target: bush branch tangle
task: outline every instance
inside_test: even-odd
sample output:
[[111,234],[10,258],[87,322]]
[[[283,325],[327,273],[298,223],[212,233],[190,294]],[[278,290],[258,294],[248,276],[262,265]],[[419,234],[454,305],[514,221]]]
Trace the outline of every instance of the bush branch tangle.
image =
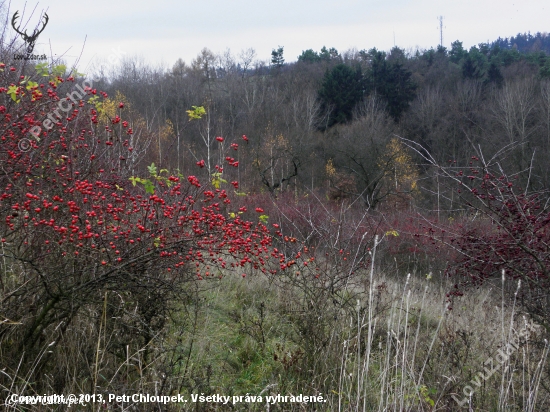
[[408,145],[419,153],[449,183],[448,197],[453,195],[471,218],[456,226],[448,233],[442,225],[435,225],[432,236],[458,251],[459,255],[455,262],[448,268],[447,273],[457,279],[454,290],[449,293],[449,297],[463,295],[467,286],[477,287],[489,281],[500,278],[502,273],[515,280],[521,280],[525,286],[521,289],[519,297],[521,303],[537,323],[549,328],[550,300],[550,212],[547,200],[547,192],[533,192],[517,186],[518,175],[510,176],[500,165],[498,155],[505,155],[504,151],[490,159],[485,159],[481,151],[475,154],[467,165],[457,165],[455,161],[450,160],[448,166],[439,165],[427,152],[413,142],[405,140]]
[[[217,168],[219,174],[217,184],[204,183],[196,176],[173,175],[167,170],[158,170],[153,163],[141,177],[130,174],[123,161],[131,156],[132,148],[128,143],[133,131],[124,117],[124,102],[119,103],[117,114],[107,120],[102,105],[108,94],[87,87],[85,96],[76,103],[65,98],[60,90],[63,84],[76,82],[75,78],[57,73],[35,82],[26,76],[17,76],[11,70],[3,75],[9,86],[0,88],[4,104],[0,106],[0,230],[2,262],[0,312],[9,321],[0,325],[0,339],[5,368],[0,383],[4,390],[17,389],[21,395],[26,389],[39,392],[48,386],[38,378],[43,371],[52,369],[62,347],[66,345],[71,327],[83,313],[92,313],[99,326],[97,337],[87,336],[80,365],[71,365],[77,370],[93,364],[94,385],[83,389],[96,392],[100,348],[107,344],[103,335],[106,325],[120,310],[127,315],[133,310],[134,321],[124,324],[124,316],[118,323],[119,344],[145,354],[143,361],[147,364],[155,361],[153,355],[147,356],[147,346],[165,333],[165,325],[171,311],[193,288],[184,286],[200,280],[222,276],[221,269],[240,271],[254,267],[264,272],[272,255],[272,238],[267,228],[260,220],[248,221],[237,215],[233,218],[226,217],[231,200],[221,185],[221,167]],[[59,102],[64,100],[73,108],[49,128],[29,139],[31,150],[21,151],[18,145]],[[62,380],[56,389],[63,390]],[[117,370],[111,370],[111,379]]]

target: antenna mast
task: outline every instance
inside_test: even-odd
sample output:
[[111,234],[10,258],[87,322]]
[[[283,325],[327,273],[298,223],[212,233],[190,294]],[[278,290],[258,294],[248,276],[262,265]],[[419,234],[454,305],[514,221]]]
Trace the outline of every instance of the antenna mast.
[[443,21],[444,17],[443,16],[439,16],[438,18],[439,22],[440,38],[440,47],[443,47]]

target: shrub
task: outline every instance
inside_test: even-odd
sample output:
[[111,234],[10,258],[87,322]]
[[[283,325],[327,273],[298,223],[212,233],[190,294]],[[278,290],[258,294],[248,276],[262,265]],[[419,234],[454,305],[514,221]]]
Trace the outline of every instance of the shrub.
[[[136,389],[144,370],[155,376],[163,369],[161,352],[154,354],[150,344],[165,335],[170,313],[192,299],[195,281],[221,276],[219,269],[240,269],[253,266],[263,269],[271,256],[271,237],[264,223],[228,217],[223,213],[231,201],[226,191],[218,185],[203,184],[196,176],[173,175],[152,165],[142,177],[130,176],[131,169],[124,168],[124,159],[130,158],[133,149],[128,143],[133,132],[130,123],[124,120],[124,103],[113,117],[107,117],[102,104],[108,95],[92,88],[77,86],[75,76],[65,76],[63,67],[54,68],[54,75],[42,66],[37,75],[46,78],[35,81],[12,70],[4,73],[3,80],[10,86],[0,88],[0,165],[0,234],[3,260],[0,264],[2,275],[0,312],[9,320],[0,325],[0,350],[4,372],[0,378],[0,386],[19,391],[42,391],[53,385],[59,393],[77,377],[93,394],[99,386],[119,384]],[[120,364],[127,360],[130,353],[138,353],[144,367],[120,377]],[[78,99],[66,97],[59,91],[64,84],[83,90]],[[78,347],[72,360],[59,362],[72,344]],[[49,115],[54,121],[42,120]],[[70,341],[78,336],[79,342]]]

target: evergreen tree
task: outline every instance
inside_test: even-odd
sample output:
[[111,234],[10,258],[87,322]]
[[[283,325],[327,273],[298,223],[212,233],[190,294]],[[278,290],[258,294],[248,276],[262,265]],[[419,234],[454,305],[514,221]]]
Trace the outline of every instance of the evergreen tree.
[[410,103],[415,97],[416,86],[411,78],[412,74],[399,59],[392,61],[386,60],[386,54],[375,49],[371,49],[369,53],[371,57],[371,66],[366,78],[366,87],[368,92],[376,94],[385,101],[388,114],[397,122],[402,114],[408,107]]
[[308,49],[308,50],[303,51],[301,55],[297,57],[299,62],[311,63],[315,63],[320,61],[321,59],[318,53],[316,52],[312,49]]
[[462,67],[462,72],[463,78],[468,79],[481,79],[486,75],[487,57],[481,53],[477,47],[473,46],[467,54],[463,62]]
[[324,45],[319,53],[315,52],[312,48],[305,51],[298,57],[298,61],[304,62],[313,63],[324,61],[330,61],[338,58],[341,62],[341,58],[337,50],[334,48],[327,49]]
[[433,63],[435,59],[435,50],[432,48],[428,49],[430,50],[425,50],[421,57],[423,60],[427,62],[428,66],[431,66]]
[[276,67],[280,67],[284,65],[284,59],[283,55],[284,47],[280,46],[279,46],[277,50],[273,49],[271,54],[272,56],[271,63]]
[[340,59],[340,56],[338,52],[335,48],[331,47],[330,49],[327,49],[324,45],[319,54],[320,59],[323,60],[328,61],[336,59]]
[[361,69],[358,65],[354,70],[344,64],[339,64],[331,70],[327,70],[323,79],[321,87],[318,93],[322,106],[323,110],[330,111],[327,127],[330,127],[337,123],[344,123],[352,119],[353,109],[363,98],[363,82]]
[[385,98],[387,103],[387,109],[390,116],[397,122],[414,99],[416,94],[416,86],[411,79],[412,73],[399,62],[391,64],[388,76],[387,90],[386,88]]
[[467,55],[467,51],[465,51],[461,42],[457,40],[455,42],[451,43],[451,50],[449,53],[451,63],[452,62],[456,64],[459,64],[461,60],[463,60]]
[[547,57],[545,62],[544,65],[541,66],[539,70],[539,75],[543,78],[550,78],[550,58],[548,57]]
[[494,83],[496,86],[500,88],[503,84],[504,83],[504,79],[501,72],[498,64],[495,59],[491,59],[491,60],[488,71],[487,72],[487,78],[485,81],[486,84]]

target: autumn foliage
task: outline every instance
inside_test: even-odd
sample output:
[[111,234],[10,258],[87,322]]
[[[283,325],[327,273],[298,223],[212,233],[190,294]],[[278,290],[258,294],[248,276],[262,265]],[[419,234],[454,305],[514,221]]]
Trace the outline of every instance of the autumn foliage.
[[447,244],[460,252],[457,258],[447,270],[456,280],[455,290],[450,295],[464,295],[464,286],[477,286],[502,277],[522,282],[519,289],[519,294],[523,306],[542,324],[548,324],[550,273],[550,212],[543,202],[544,193],[530,192],[517,186],[517,182],[497,167],[491,167],[474,155],[469,167],[459,170],[454,170],[450,175],[456,186],[455,190],[469,208],[470,212],[478,216],[477,221],[460,225],[447,239]]
[[[145,345],[155,336],[161,334],[169,312],[186,293],[185,285],[192,281],[222,277],[223,270],[248,271],[251,267],[265,272],[271,256],[279,257],[271,248],[272,239],[267,227],[258,219],[247,221],[238,214],[228,217],[232,205],[227,191],[220,185],[223,168],[217,167],[217,181],[158,170],[154,164],[132,176],[124,163],[132,157],[131,124],[124,119],[124,103],[120,103],[113,117],[108,117],[102,104],[109,96],[89,86],[79,103],[71,103],[64,93],[78,83],[73,76],[45,74],[41,84],[19,75],[13,70],[2,73],[3,81],[12,85],[0,89],[4,105],[0,106],[0,214],[0,233],[3,261],[1,314],[8,320],[0,328],[3,358],[13,361],[1,379],[23,373],[29,378],[56,360],[57,348],[66,344],[67,330],[83,313],[98,313],[115,296],[125,303],[121,306],[114,305],[122,318],[125,308],[134,308],[134,320],[123,327],[134,332],[120,332],[121,343]],[[50,129],[43,127],[44,117],[56,111],[60,115]],[[35,138],[28,132],[38,124],[43,131]],[[59,110],[62,101],[72,107],[66,113]],[[91,351],[86,361],[94,364]]]
[[[77,74],[67,74],[63,66],[35,65],[30,75],[0,63],[0,185],[0,350],[2,357],[0,388],[3,392],[41,393],[79,388],[83,393],[157,390],[161,393],[200,393],[219,389],[211,383],[210,334],[204,348],[196,344],[203,320],[218,317],[211,325],[236,325],[233,332],[240,335],[233,347],[223,339],[224,350],[238,352],[240,362],[219,361],[217,372],[231,365],[236,375],[265,375],[266,379],[241,386],[282,392],[307,385],[340,396],[344,368],[356,368],[367,346],[375,359],[386,344],[388,359],[405,338],[413,323],[385,330],[370,323],[377,316],[399,306],[392,282],[405,293],[412,272],[423,282],[441,281],[443,311],[436,325],[461,296],[504,275],[513,286],[510,294],[538,323],[549,325],[550,216],[544,194],[523,190],[496,164],[489,165],[475,157],[464,167],[417,162],[428,150],[396,136],[385,117],[374,116],[355,131],[346,129],[337,143],[339,153],[345,142],[345,156],[323,159],[311,172],[311,187],[304,185],[304,166],[292,152],[293,138],[266,127],[265,132],[218,136],[213,106],[192,106],[182,124],[203,138],[181,151],[178,133],[177,162],[168,158],[176,153],[173,125],[167,118],[153,129],[123,93],[106,94]],[[418,331],[431,328],[430,316],[412,309],[408,313]],[[235,287],[237,308],[215,307],[234,292],[218,293],[226,284]],[[253,274],[263,274],[264,288],[241,291]],[[424,393],[419,403],[432,401],[417,380],[410,391]],[[365,130],[376,132],[365,146]],[[431,207],[437,193],[437,214]],[[448,342],[456,342],[456,337],[449,331]],[[442,336],[442,347],[453,349]],[[438,383],[441,375],[435,368],[433,375]],[[355,371],[346,375],[352,383]],[[322,375],[323,383],[311,381]],[[270,350],[269,340],[278,342]]]

